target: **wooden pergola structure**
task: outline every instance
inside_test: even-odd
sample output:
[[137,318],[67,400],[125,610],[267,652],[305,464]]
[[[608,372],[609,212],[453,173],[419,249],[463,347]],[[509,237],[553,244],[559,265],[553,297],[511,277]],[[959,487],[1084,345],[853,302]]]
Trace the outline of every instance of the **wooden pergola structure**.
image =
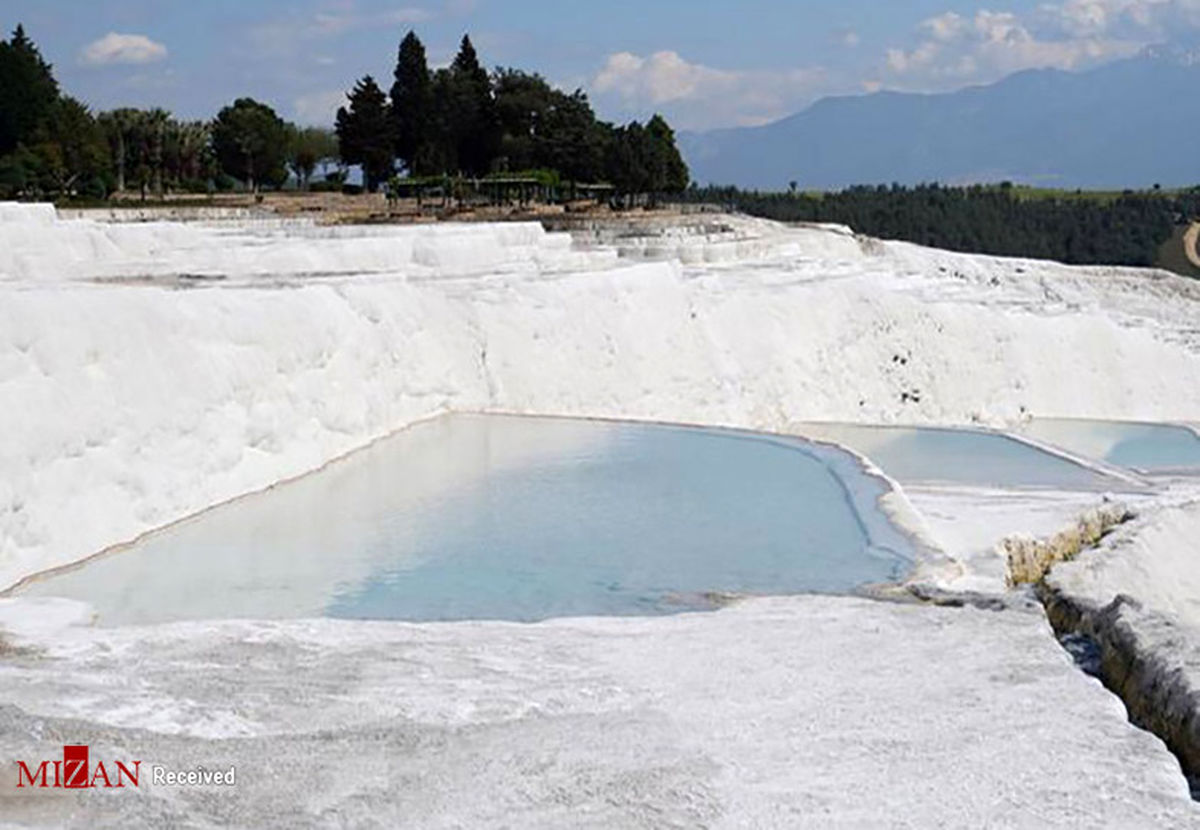
[[575,183],[552,184],[540,178],[524,176],[492,176],[481,178],[452,178],[447,176],[439,178],[394,178],[388,185],[389,199],[416,199],[418,206],[422,206],[431,199],[439,199],[445,208],[451,198],[459,201],[485,199],[489,206],[514,205],[524,207],[532,203],[553,203],[561,200],[598,199],[609,197],[615,189],[612,185],[603,183]]

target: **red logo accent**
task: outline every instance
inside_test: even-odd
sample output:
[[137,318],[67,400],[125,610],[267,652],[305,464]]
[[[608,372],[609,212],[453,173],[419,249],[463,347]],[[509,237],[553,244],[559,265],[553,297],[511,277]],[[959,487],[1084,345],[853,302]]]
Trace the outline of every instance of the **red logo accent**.
[[70,745],[63,747],[63,757],[64,779],[63,786],[67,788],[86,788],[90,786],[88,775],[89,769],[89,745]]
[[44,761],[32,768],[24,761],[16,761],[18,769],[17,787],[84,789],[94,787],[125,788],[127,782],[134,787],[139,787],[140,761],[132,761],[132,767],[121,761],[112,762],[114,771],[111,776],[103,761],[97,761],[93,767],[89,760],[90,749],[88,745],[64,745],[62,760]]

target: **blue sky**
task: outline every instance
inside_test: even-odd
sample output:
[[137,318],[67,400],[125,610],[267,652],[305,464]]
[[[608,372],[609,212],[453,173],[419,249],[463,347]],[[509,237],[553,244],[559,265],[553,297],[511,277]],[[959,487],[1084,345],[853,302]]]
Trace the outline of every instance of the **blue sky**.
[[370,73],[389,86],[396,45],[410,26],[422,37],[435,64],[449,62],[463,33],[469,32],[486,64],[535,69],[560,86],[587,90],[601,116],[618,121],[662,111],[678,128],[695,129],[761,123],[795,112],[823,95],[864,93],[883,88],[933,92],[993,80],[1020,69],[1048,66],[1077,70],[1135,53],[1146,45],[1171,40],[1193,41],[1200,30],[1200,0],[996,0],[986,3],[933,0],[487,0],[3,0],[0,23],[7,32],[20,20],[54,66],[65,89],[100,110],[122,105],[162,106],[183,117],[208,117],[234,97],[249,95],[271,103],[284,117],[306,123],[328,123],[343,94],[359,76]]

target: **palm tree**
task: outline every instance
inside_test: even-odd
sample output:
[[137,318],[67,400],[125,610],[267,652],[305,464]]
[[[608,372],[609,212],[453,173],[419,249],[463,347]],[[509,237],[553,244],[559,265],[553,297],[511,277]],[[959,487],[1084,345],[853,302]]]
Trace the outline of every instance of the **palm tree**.
[[211,142],[211,128],[208,123],[199,121],[172,122],[176,135],[178,156],[176,174],[179,181],[189,180],[193,181],[208,177],[210,164]]
[[149,164],[152,176],[153,191],[156,197],[161,200],[164,194],[164,161],[167,126],[170,121],[170,114],[161,108],[155,108],[143,114],[143,127],[147,134],[149,149]]
[[140,120],[141,112],[135,109],[123,108],[100,114],[98,119],[109,141],[114,158],[117,175],[117,193],[123,192],[126,188],[126,178],[127,164],[135,144],[134,132]]

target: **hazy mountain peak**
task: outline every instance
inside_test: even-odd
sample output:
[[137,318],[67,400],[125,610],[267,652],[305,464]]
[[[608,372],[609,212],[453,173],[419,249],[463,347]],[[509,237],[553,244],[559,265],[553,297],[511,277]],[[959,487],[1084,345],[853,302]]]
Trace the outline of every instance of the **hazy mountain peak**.
[[1153,44],[1143,49],[1139,56],[1144,59],[1166,62],[1181,66],[1189,67],[1200,65],[1200,45],[1194,44],[1172,43]]
[[1187,138],[1200,132],[1200,108],[1189,105],[1200,77],[1200,50],[1175,43],[1145,49],[1139,56],[1078,73],[1055,70],[1029,70],[1011,75],[996,83],[933,95],[890,93],[823,99],[800,113],[766,126],[681,134],[680,141],[696,182],[784,190],[793,179],[806,189],[833,189],[861,183],[971,182],[1009,180],[1046,186],[1110,188],[1193,185],[1200,181],[1200,158],[1187,147]]

